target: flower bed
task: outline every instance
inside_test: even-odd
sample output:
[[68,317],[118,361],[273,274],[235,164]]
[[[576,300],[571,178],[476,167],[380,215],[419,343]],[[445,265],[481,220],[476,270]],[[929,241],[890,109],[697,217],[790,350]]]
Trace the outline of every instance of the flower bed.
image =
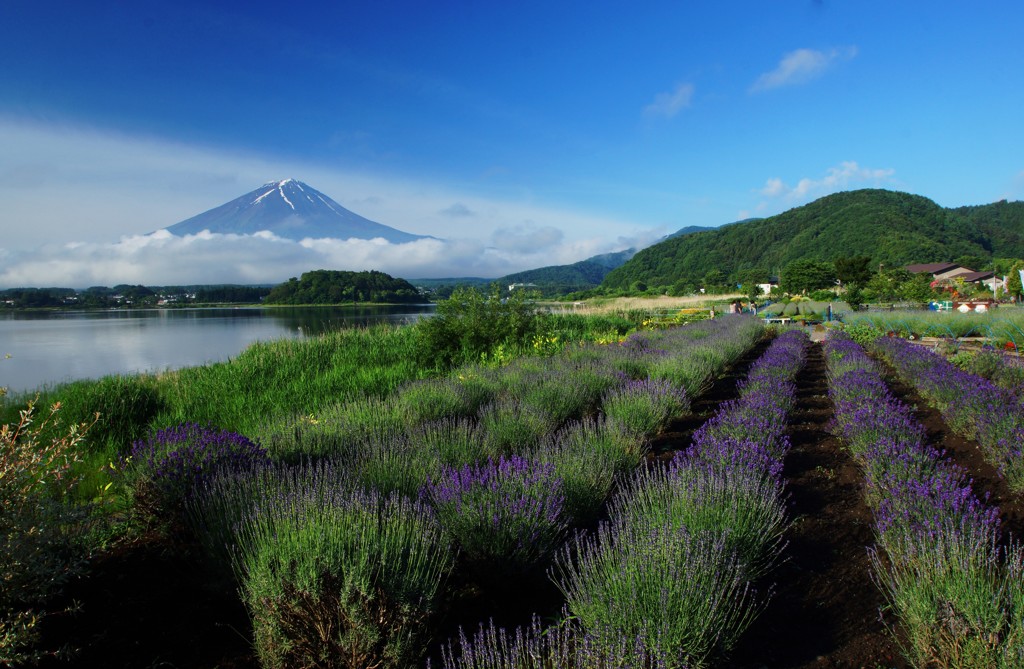
[[[648,450],[648,441],[672,418],[687,412],[690,398],[753,345],[764,330],[757,320],[737,317],[633,336],[620,345],[580,347],[554,357],[519,359],[506,367],[464,366],[449,379],[411,383],[387,399],[354,400],[269,427],[269,452],[280,464],[223,474],[209,482],[190,508],[195,527],[215,555],[230,555],[253,622],[263,664],[272,666],[302,663],[348,666],[404,667],[424,656],[436,610],[457,604],[457,595],[442,586],[447,580],[498,599],[509,585],[508,574],[543,575],[556,555],[568,555],[585,540],[564,541],[575,525],[596,522],[619,477],[632,475]],[[757,611],[750,581],[769,566],[778,543],[772,531],[746,529],[742,542],[717,525],[680,542],[678,528],[662,528],[663,555],[692,558],[692,570],[704,565],[705,581],[687,599],[686,607],[708,597],[710,584],[725,579],[737,587],[733,608],[744,622]],[[652,626],[641,642],[625,633],[617,617],[596,616],[584,628],[569,622],[559,627],[573,652],[623,663],[663,653],[683,658],[668,628]],[[746,460],[735,460],[733,474],[711,475],[712,461],[672,465],[677,489],[700,476],[708,476],[708,485],[737,490],[722,497],[775,499],[776,483],[744,482]],[[429,577],[436,580],[421,599],[410,600],[410,589]],[[620,531],[638,541],[647,523],[631,521]],[[766,380],[751,386],[750,397],[780,385]],[[681,587],[695,588],[693,573],[676,572]],[[499,639],[504,633],[492,628],[479,638]],[[750,541],[767,537],[766,551]],[[734,525],[753,523],[760,511]],[[402,567],[407,576],[396,573],[389,560]],[[734,576],[719,572],[732,563]],[[634,554],[648,550],[641,540]]]
[[989,461],[1003,474],[1012,488],[1019,493],[1024,491],[1024,416],[1021,410],[1020,398],[988,380],[960,369],[941,356],[897,338],[878,338],[871,347],[885,358],[897,371],[904,380],[914,386],[934,406],[941,411],[948,425],[956,432],[968,438],[977,440]]
[[876,544],[870,549],[876,580],[888,598],[907,638],[906,654],[914,666],[1018,668],[1024,660],[1024,588],[1020,582],[1023,553],[1019,544],[1001,548],[998,509],[987,506],[973,494],[966,476],[926,443],[923,429],[914,421],[911,409],[894,398],[880,378],[877,367],[858,344],[837,332],[826,343],[830,395],[836,408],[836,428],[865,472],[867,499],[874,512]]

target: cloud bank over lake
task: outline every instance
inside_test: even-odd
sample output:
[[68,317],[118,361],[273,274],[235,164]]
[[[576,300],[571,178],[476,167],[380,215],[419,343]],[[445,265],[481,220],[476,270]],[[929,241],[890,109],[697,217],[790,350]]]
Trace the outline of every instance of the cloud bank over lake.
[[[0,143],[11,149],[0,158],[0,196],[5,202],[5,233],[0,240],[0,287],[116,285],[122,283],[156,285],[211,283],[276,283],[313,269],[377,270],[408,278],[468,276],[494,277],[540,266],[571,263],[596,254],[649,245],[668,232],[536,202],[529,194],[505,197],[444,184],[356,173],[209,148],[71,127],[23,123],[0,118]],[[292,241],[264,231],[249,235],[201,233],[178,236],[161,230],[284,174],[297,174],[363,216],[412,232],[443,238],[391,244],[381,239],[307,239]]]

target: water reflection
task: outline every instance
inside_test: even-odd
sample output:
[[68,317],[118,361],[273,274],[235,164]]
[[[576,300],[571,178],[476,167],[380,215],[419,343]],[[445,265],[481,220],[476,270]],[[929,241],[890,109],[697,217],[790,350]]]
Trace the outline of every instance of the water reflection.
[[0,361],[0,385],[19,393],[66,381],[115,374],[162,371],[230,359],[255,341],[311,336],[347,327],[356,327],[385,322],[405,324],[433,313],[433,305],[406,306],[304,307],[115,310],[111,311],[0,312],[0,356],[7,354],[12,357]]

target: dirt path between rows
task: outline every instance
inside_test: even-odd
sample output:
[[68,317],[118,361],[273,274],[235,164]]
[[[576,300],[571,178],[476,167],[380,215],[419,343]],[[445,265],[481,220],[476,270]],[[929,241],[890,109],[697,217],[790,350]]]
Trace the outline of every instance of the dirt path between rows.
[[730,666],[739,669],[905,668],[905,664],[880,615],[886,601],[871,579],[867,547],[873,543],[872,516],[863,499],[863,474],[828,429],[833,417],[833,408],[827,394],[825,364],[821,344],[812,343],[807,364],[797,378],[797,404],[790,417],[791,450],[784,463],[792,524],[788,535],[787,560],[769,577],[775,581],[775,593],[766,609],[742,639]]

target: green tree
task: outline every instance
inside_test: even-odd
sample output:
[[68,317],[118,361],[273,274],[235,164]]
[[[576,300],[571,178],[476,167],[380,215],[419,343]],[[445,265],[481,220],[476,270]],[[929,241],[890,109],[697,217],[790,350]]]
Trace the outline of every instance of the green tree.
[[726,282],[726,275],[719,269],[715,268],[706,273],[703,278],[703,283],[706,291],[710,293],[722,290],[725,286]]
[[937,296],[931,286],[931,275],[926,273],[913,274],[909,279],[905,280],[898,288],[899,297],[907,301],[922,304],[929,302]]
[[977,271],[981,271],[983,267],[990,265],[991,260],[986,261],[984,257],[974,254],[967,254],[957,257],[954,261],[955,263],[967,268]]
[[1015,297],[1018,301],[1024,298],[1024,287],[1021,280],[1020,271],[1024,269],[1024,260],[1019,260],[1011,266],[1007,276],[1007,291],[1009,295]]
[[865,298],[881,301],[894,301],[902,299],[901,286],[909,281],[913,275],[901,267],[891,269],[884,269],[872,277],[865,287]]
[[848,287],[852,285],[863,286],[869,281],[872,276],[872,271],[870,266],[871,258],[865,255],[842,257],[838,258],[834,261],[836,276],[843,285]]
[[780,278],[781,285],[790,293],[804,293],[818,289],[833,287],[836,277],[835,267],[832,263],[812,260],[794,260],[783,267]]

